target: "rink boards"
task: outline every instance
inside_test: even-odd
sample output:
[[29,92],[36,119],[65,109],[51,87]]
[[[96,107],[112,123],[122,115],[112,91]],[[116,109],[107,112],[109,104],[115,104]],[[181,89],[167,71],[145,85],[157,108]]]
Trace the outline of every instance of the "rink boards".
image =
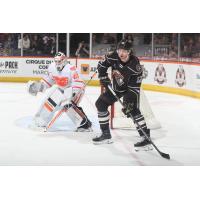
[[[141,60],[141,64],[144,66],[145,70],[143,82],[143,89],[150,90],[178,94],[200,98],[200,64],[183,62],[159,61],[145,60]],[[48,57],[0,57],[0,81],[7,82],[26,82],[29,80],[38,80],[47,73],[48,66],[53,62],[53,59]],[[67,60],[72,64],[76,66],[82,77],[85,81],[89,80],[95,72],[97,67],[98,59],[75,59],[71,58]],[[90,82],[90,85],[98,85],[99,83],[98,79],[96,74]]]

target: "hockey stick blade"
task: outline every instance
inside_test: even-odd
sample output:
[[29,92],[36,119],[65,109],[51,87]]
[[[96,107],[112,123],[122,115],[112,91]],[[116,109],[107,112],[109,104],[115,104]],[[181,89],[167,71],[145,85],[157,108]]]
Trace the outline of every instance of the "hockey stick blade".
[[162,157],[168,159],[170,159],[170,155],[162,152],[159,152]]
[[[170,155],[165,153],[161,152],[158,148],[148,136],[142,131],[144,135],[150,142],[156,150],[163,158],[170,159]],[[139,127],[139,124],[138,125]]]
[[[170,155],[165,153],[161,152],[158,148],[153,142],[145,133],[141,128],[141,132],[142,131],[144,135],[149,141],[160,155],[164,158],[166,159],[170,159]],[[140,125],[136,122],[136,123],[138,126]]]

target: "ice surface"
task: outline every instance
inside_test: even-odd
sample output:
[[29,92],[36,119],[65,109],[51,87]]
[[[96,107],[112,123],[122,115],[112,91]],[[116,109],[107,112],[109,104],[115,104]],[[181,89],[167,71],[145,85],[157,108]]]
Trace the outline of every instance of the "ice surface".
[[162,93],[145,91],[156,117],[162,123],[162,129],[152,131],[152,139],[161,151],[170,154],[172,160],[167,160],[161,157],[155,150],[148,152],[134,152],[133,145],[138,139],[138,135],[136,131],[130,129],[126,130],[116,129],[112,130],[114,143],[105,145],[93,145],[92,139],[96,134],[100,132],[97,118],[97,114],[95,106],[95,102],[100,92],[99,87],[87,87],[86,94],[82,100],[81,105],[92,122],[94,131],[93,133],[78,133],[74,132],[75,128],[72,122],[63,114],[54,125],[49,132],[45,133],[41,131],[32,130],[28,128],[37,109],[42,98],[41,94],[35,97],[29,95],[26,90],[26,85],[21,83],[0,83],[0,119],[1,123],[0,136],[0,165],[93,165],[119,165],[117,166],[131,165],[200,165],[200,125],[199,121],[200,105],[200,100],[187,97]]

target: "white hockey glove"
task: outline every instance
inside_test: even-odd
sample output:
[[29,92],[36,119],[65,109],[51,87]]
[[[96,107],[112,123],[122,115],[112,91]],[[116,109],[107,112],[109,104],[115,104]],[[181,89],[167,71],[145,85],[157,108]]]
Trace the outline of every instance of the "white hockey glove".
[[36,96],[38,92],[43,91],[44,85],[43,86],[42,82],[38,81],[30,81],[27,83],[27,87],[28,93],[34,96]]

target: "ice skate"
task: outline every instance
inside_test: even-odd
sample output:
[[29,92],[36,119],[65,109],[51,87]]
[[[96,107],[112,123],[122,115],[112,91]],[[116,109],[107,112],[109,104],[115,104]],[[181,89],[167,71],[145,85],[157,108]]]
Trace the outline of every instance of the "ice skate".
[[93,143],[97,145],[100,144],[108,144],[113,143],[112,138],[112,137],[109,130],[105,130],[107,131],[103,131],[101,135],[98,137],[93,138]]
[[135,151],[148,151],[153,149],[151,144],[149,140],[144,136],[142,136],[141,139],[141,141],[140,141],[135,144],[134,145]]
[[85,121],[85,118],[81,123],[79,127],[77,127],[76,132],[93,132],[92,125],[92,124],[87,118],[87,121]]

